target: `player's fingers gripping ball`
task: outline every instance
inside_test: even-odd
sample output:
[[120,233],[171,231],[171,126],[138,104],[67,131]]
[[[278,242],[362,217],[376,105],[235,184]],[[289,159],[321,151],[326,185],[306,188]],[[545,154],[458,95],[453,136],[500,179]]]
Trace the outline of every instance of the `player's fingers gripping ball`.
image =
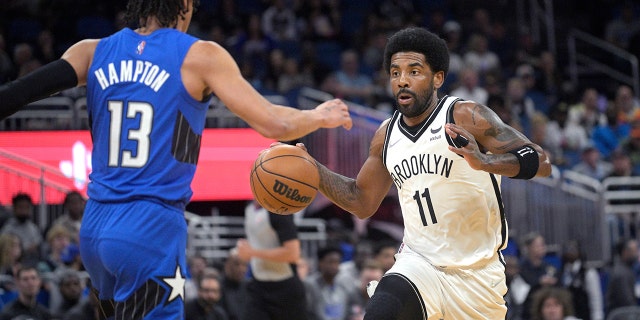
[[274,213],[286,215],[300,211],[310,205],[317,194],[319,183],[319,173],[315,161],[309,154],[299,147],[285,144],[279,144],[273,146],[261,153],[254,163],[250,177],[250,184],[255,200],[267,210]]

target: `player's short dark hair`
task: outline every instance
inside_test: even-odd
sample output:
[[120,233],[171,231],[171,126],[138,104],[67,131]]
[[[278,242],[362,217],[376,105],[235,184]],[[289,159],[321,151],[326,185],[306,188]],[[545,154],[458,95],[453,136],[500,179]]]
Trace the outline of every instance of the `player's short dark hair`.
[[[184,15],[187,11],[184,0],[129,0],[126,10],[126,19],[129,24],[133,26],[143,26],[147,18],[155,16],[162,27],[175,27],[177,23],[178,19],[184,19]],[[194,11],[198,5],[200,0],[192,0]]]
[[388,74],[390,71],[390,64],[391,56],[399,52],[413,52],[422,53],[425,57],[426,61],[430,66],[433,72],[443,71],[445,76],[447,75],[449,66],[449,53],[446,41],[433,33],[423,28],[415,27],[410,27],[398,31],[389,38],[385,48],[383,66]]
[[34,204],[30,195],[25,193],[17,193],[12,199],[12,205],[15,207],[17,203],[25,201],[32,205]]

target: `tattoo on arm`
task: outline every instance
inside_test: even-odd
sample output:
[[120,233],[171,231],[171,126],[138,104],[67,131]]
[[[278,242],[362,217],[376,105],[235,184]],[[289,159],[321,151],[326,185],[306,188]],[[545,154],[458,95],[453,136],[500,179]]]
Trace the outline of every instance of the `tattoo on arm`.
[[355,180],[329,171],[327,168],[322,165],[318,165],[320,173],[320,191],[331,200],[343,206],[347,206],[353,203],[356,199],[354,191],[355,185]]
[[480,116],[486,120],[489,126],[489,128],[485,130],[484,134],[485,136],[494,138],[499,141],[504,142],[509,142],[504,145],[497,148],[500,150],[509,150],[520,143],[520,136],[509,130],[506,130],[502,127],[504,126],[503,122],[499,119],[495,113],[490,112],[490,109],[486,108],[478,108],[478,109]]

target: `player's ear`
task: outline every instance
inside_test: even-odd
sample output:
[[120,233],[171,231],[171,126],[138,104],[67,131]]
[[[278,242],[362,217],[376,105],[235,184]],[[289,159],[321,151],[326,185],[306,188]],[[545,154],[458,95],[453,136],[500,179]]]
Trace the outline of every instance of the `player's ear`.
[[433,79],[433,83],[435,88],[438,89],[443,85],[445,77],[444,72],[445,71],[439,71],[435,73]]

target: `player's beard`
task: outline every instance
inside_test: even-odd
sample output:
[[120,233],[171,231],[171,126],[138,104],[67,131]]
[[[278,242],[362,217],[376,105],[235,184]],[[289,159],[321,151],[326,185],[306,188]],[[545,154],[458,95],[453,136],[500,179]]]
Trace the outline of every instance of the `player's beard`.
[[[419,116],[425,112],[429,108],[430,102],[432,98],[435,91],[435,88],[433,84],[429,88],[423,91],[421,95],[419,95],[412,91],[408,89],[401,89],[396,95],[396,105],[400,113],[407,118],[411,118]],[[414,100],[414,102],[408,106],[402,106],[397,103],[400,94],[408,94],[412,96]]]

